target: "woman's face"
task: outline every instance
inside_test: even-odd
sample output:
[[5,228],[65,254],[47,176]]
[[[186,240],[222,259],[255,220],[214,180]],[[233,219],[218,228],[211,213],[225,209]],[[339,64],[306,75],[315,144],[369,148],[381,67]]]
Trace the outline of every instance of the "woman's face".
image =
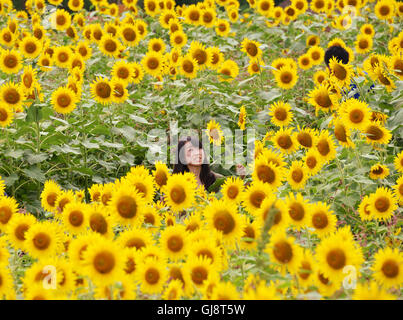
[[185,158],[185,162],[187,165],[200,166],[203,164],[204,158],[204,154],[203,149],[198,149],[200,148],[193,146],[192,142],[188,142],[183,146]]

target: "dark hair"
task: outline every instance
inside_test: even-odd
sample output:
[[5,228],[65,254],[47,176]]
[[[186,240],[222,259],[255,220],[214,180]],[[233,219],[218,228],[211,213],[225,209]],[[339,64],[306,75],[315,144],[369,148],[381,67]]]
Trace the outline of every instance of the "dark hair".
[[[175,164],[173,169],[173,173],[178,173],[189,172],[189,168],[188,168],[187,164],[181,162],[181,159],[184,159],[183,152],[183,147],[187,142],[191,142],[193,146],[203,150],[204,151],[202,144],[198,138],[188,136],[185,140],[179,140],[176,154],[176,158],[177,162]],[[214,174],[211,170],[205,154],[204,161],[201,166],[200,179],[206,190],[217,180]]]
[[328,48],[325,53],[324,59],[327,66],[329,66],[330,59],[331,60],[334,56],[339,62],[340,60],[343,64],[347,64],[349,61],[349,54],[347,50],[342,47],[334,45]]

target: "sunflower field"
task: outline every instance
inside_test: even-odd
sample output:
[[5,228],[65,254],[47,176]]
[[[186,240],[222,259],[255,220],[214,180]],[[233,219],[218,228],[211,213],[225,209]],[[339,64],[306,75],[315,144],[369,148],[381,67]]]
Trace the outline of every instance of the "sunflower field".
[[[93,299],[208,299],[285,300],[332,299],[403,299],[403,2],[392,0],[293,0],[277,6],[273,0],[248,0],[249,7],[240,9],[239,0],[206,0],[193,4],[176,5],[173,0],[144,0],[144,9],[134,0],[125,0],[118,4],[100,0],[91,0],[92,11],[85,10],[83,0],[68,0],[68,10],[62,9],[62,0],[27,0],[24,11],[15,10],[11,0],[0,0],[0,299],[16,300]],[[234,164],[211,163],[213,170],[225,176],[217,180],[213,189],[199,186],[193,173],[174,174],[167,158],[175,147],[153,132],[172,133],[174,123],[176,128],[193,130],[209,139],[211,147],[221,151],[235,130],[242,133],[235,156],[244,160],[251,145],[251,162],[245,165],[245,175],[239,175]],[[324,57],[331,46],[345,49],[349,61],[331,58],[327,64]],[[148,161],[151,146],[159,161]]]

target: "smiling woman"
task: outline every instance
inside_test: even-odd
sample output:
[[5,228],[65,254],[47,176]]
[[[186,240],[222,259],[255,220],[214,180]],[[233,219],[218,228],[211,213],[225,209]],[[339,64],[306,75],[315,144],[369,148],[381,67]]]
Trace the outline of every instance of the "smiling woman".
[[203,185],[207,189],[213,184],[220,175],[211,171],[211,169],[206,157],[202,144],[197,138],[188,136],[186,139],[179,141],[178,145],[176,162],[173,171],[175,173],[192,172],[196,177],[196,179],[199,185]]

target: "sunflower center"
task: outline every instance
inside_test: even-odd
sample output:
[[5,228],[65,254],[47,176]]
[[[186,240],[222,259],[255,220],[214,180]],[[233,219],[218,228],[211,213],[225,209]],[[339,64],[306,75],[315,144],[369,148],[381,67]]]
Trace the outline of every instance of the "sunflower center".
[[205,12],[203,15],[203,21],[206,23],[210,23],[213,19],[212,15],[208,12]]
[[389,209],[390,205],[390,202],[388,198],[386,197],[379,197],[375,202],[375,208],[380,212],[385,212]]
[[325,277],[322,273],[319,273],[318,277],[322,284],[327,285],[329,284],[329,279]]
[[0,122],[5,122],[8,118],[8,114],[6,110],[2,108],[0,110]]
[[194,52],[193,56],[197,61],[199,65],[202,65],[206,63],[207,59],[207,55],[205,51],[200,49],[198,49]]
[[310,263],[306,261],[303,261],[301,264],[301,269],[302,269],[306,272],[300,272],[299,274],[300,278],[304,279],[305,281],[310,275],[310,273],[312,270]]
[[247,238],[252,238],[249,240],[250,239],[244,240],[244,241],[248,243],[252,243],[254,241],[251,239],[255,239],[256,233],[255,235],[255,231],[249,224],[244,230],[245,235],[243,236]]
[[387,6],[381,6],[379,10],[379,11],[382,17],[383,16],[387,16],[390,12],[390,8]]
[[326,214],[322,212],[318,212],[313,215],[312,220],[313,226],[317,229],[324,229],[328,224],[328,219]]
[[266,183],[272,183],[275,181],[276,177],[275,173],[273,169],[267,166],[259,166],[257,170],[257,175],[259,179],[260,180]]
[[308,148],[312,147],[312,138],[309,133],[304,132],[302,132],[298,134],[297,137],[298,142],[303,146]]
[[291,175],[291,176],[293,180],[294,181],[298,183],[302,181],[304,175],[302,170],[300,169],[296,169],[295,171],[294,169]]
[[25,44],[25,51],[30,54],[34,53],[36,51],[37,47],[35,43],[33,42],[29,42]]
[[18,62],[15,56],[10,55],[8,56],[4,59],[4,65],[9,68],[13,68],[17,66]]
[[311,156],[312,157],[308,157],[306,160],[306,163],[309,168],[312,169],[316,167],[317,163],[317,159],[315,157]]
[[372,170],[372,173],[376,175],[381,175],[383,172],[384,171],[382,167],[378,166],[380,167],[375,168],[377,169]]
[[113,253],[106,251],[104,251],[99,253],[95,256],[93,264],[94,264],[94,267],[99,273],[104,274],[110,273],[114,268],[115,266],[115,258]]
[[290,136],[288,135],[283,135],[278,138],[278,144],[281,148],[285,149],[289,149],[292,145],[292,141]]
[[338,64],[336,64],[333,69],[333,74],[335,75],[337,79],[342,80],[342,81],[346,79],[347,73],[346,69],[342,66]]
[[319,152],[322,156],[325,156],[330,152],[330,148],[329,143],[325,140],[320,140],[317,145],[317,148]]
[[198,11],[192,11],[189,15],[190,20],[195,21],[199,21],[200,15]]
[[274,115],[277,120],[282,121],[286,120],[287,116],[287,111],[283,109],[280,108],[275,110]]
[[12,215],[12,211],[7,207],[0,207],[0,221],[2,224],[6,224],[8,222]]
[[316,51],[315,51],[313,52],[312,52],[311,56],[314,61],[315,59],[315,61],[320,59],[320,53]]
[[121,196],[119,200],[117,205],[117,209],[120,216],[124,218],[132,218],[136,216],[137,212],[137,205],[136,200],[129,196]]
[[157,58],[151,57],[153,58],[148,59],[147,64],[148,68],[154,70],[158,68],[159,66],[159,62]]
[[66,18],[62,15],[58,15],[56,19],[56,24],[60,26],[63,26],[66,22]]
[[239,189],[235,186],[230,186],[227,191],[227,194],[228,198],[233,199],[235,199],[239,193]]
[[192,73],[194,69],[193,63],[187,60],[185,62],[184,60],[183,66],[182,64],[183,70],[187,73]]
[[343,142],[347,142],[347,136],[345,127],[342,125],[338,125],[337,127],[336,125],[334,132],[335,136],[338,140]]
[[7,32],[8,33],[3,34],[3,40],[6,42],[10,42],[12,39],[11,34]]
[[264,199],[266,195],[264,192],[260,191],[256,191],[252,193],[250,197],[250,200],[253,206],[257,208],[260,208],[261,204]]
[[181,186],[174,186],[176,187],[172,188],[170,195],[173,202],[177,204],[180,204],[184,202],[186,198],[186,193],[183,187]]
[[33,239],[34,246],[36,247],[36,249],[42,250],[46,250],[49,246],[51,242],[51,238],[46,233],[43,232],[37,233]]
[[250,56],[255,57],[257,55],[258,51],[258,50],[257,46],[253,43],[252,44],[251,42],[247,44],[246,49],[247,52]]
[[135,271],[135,267],[136,265],[133,259],[131,258],[129,258],[126,263],[126,266],[124,270],[127,274],[131,274]]
[[365,39],[361,39],[363,40],[359,41],[359,48],[362,49],[367,49],[369,45],[368,41]]
[[48,204],[52,207],[56,206],[55,205],[55,204],[57,197],[57,193],[52,192],[51,194],[50,192],[46,199]]
[[280,79],[282,83],[287,84],[288,84],[292,81],[293,77],[292,73],[287,71],[286,72],[282,72],[281,75]]
[[350,120],[354,123],[358,123],[362,122],[363,118],[364,118],[364,114],[361,110],[357,109],[350,111]]
[[117,49],[117,45],[115,41],[110,39],[109,39],[105,42],[104,46],[105,50],[109,52],[115,52]]
[[336,248],[337,249],[330,250],[327,255],[327,262],[332,268],[337,270],[342,268],[345,266],[346,262],[346,257],[344,252],[342,249]]
[[384,136],[383,131],[376,126],[371,125],[366,131],[368,139],[376,141],[381,139]]
[[17,239],[21,241],[24,241],[25,239],[25,233],[29,228],[30,227],[26,224],[24,223],[17,226],[14,233]]
[[178,252],[182,249],[184,245],[183,240],[180,236],[172,236],[168,239],[167,246],[169,250],[174,252]]
[[97,96],[98,96],[105,99],[110,97],[111,93],[111,89],[110,85],[104,82],[100,82],[102,83],[98,83],[96,87],[96,92]]
[[277,260],[281,262],[282,263],[286,263],[290,262],[293,256],[292,248],[289,243],[285,241],[282,241],[275,244],[273,249],[273,253]]
[[160,279],[160,275],[157,269],[153,268],[149,268],[146,272],[145,275],[145,279],[147,283],[153,285],[157,283],[158,283],[159,279]]
[[125,246],[129,248],[131,248],[135,247],[137,249],[135,250],[140,250],[141,248],[146,247],[144,240],[138,237],[133,237],[127,241]]
[[319,94],[315,99],[316,103],[321,107],[324,108],[328,108],[332,106],[332,102],[327,92],[326,92]]
[[75,210],[71,212],[69,216],[69,220],[70,224],[74,226],[75,227],[81,226],[84,220],[84,216],[82,212],[78,210]]
[[384,275],[388,278],[394,278],[398,276],[399,272],[399,266],[397,262],[393,260],[389,259],[383,263],[382,268],[383,269],[381,269]]
[[215,214],[214,219],[214,224],[215,228],[223,232],[224,235],[231,233],[234,229],[236,224],[234,219],[232,215],[226,211],[220,211]]
[[62,63],[66,62],[68,59],[68,54],[64,52],[61,52],[58,56],[58,60]]
[[96,214],[92,214],[90,220],[90,227],[92,230],[101,234],[105,234],[107,231],[107,223],[105,219],[102,214],[98,213],[94,213]]
[[207,279],[208,273],[206,269],[200,266],[199,267],[195,267],[192,271],[191,277],[192,275],[192,280],[195,284],[200,285]]
[[289,214],[292,219],[296,221],[300,221],[304,218],[305,214],[305,212],[304,208],[300,203],[294,202],[289,207]]
[[20,95],[17,90],[13,88],[9,88],[5,93],[4,95],[4,99],[7,103],[11,104],[15,104],[20,101]]
[[71,100],[70,95],[62,93],[64,94],[60,94],[57,98],[57,102],[60,107],[65,108],[69,106],[71,102]]
[[160,186],[164,186],[167,182],[167,178],[168,180],[166,173],[162,171],[158,171],[155,176],[156,183]]

